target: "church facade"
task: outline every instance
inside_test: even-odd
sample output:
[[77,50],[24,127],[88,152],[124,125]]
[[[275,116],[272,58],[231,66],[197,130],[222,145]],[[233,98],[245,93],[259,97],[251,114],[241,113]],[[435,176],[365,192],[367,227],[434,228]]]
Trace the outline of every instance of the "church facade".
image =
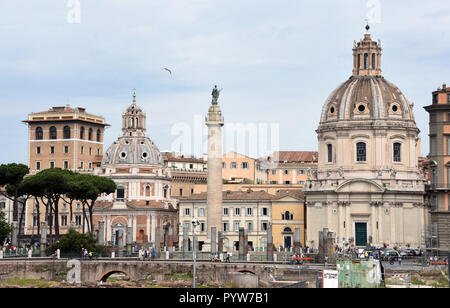
[[381,42],[372,40],[367,26],[367,32],[361,42],[355,42],[353,50],[353,75],[332,92],[324,104],[318,129],[319,158],[317,171],[310,171],[304,190],[306,197],[308,227],[307,232],[308,245],[317,247],[319,232],[326,228],[336,233],[337,242],[340,246],[353,245],[358,246],[375,245],[404,246],[420,247],[424,245],[422,234],[428,222],[428,208],[424,202],[424,179],[418,167],[419,130],[416,125],[414,117],[413,106],[396,86],[384,78],[381,73]]
[[99,199],[94,208],[94,223],[97,231],[102,228],[103,241],[106,245],[111,246],[123,247],[127,244],[139,244],[154,247],[174,247],[177,241],[178,223],[177,201],[171,197],[171,190],[172,180],[170,167],[165,167],[160,151],[150,138],[146,137],[146,116],[142,109],[136,105],[136,96],[134,93],[133,102],[122,116],[122,126],[123,136],[119,137],[105,152],[101,168],[96,168],[95,175],[110,177],[117,184],[117,192]]

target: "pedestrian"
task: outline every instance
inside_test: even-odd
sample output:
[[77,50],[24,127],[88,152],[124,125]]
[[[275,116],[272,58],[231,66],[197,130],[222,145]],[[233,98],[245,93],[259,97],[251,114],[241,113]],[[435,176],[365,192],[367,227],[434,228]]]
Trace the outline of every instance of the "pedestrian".
[[152,252],[152,259],[155,259],[156,257],[156,252],[154,249]]
[[88,254],[89,258],[89,260],[93,260],[92,259],[93,254],[91,250]]

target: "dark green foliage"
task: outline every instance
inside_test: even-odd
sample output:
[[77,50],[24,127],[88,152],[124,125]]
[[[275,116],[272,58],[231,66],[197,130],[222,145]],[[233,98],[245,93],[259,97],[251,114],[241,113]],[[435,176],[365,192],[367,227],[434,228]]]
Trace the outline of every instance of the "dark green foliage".
[[97,245],[95,235],[91,233],[81,234],[72,229],[70,229],[68,233],[62,236],[58,242],[50,246],[47,250],[48,253],[54,253],[58,249],[60,249],[61,253],[70,253],[79,254],[82,248],[86,248],[89,252],[98,253],[106,253],[106,247],[104,246]]
[[5,214],[1,211],[0,212],[0,247],[8,237],[10,233],[11,233],[13,229],[11,224],[8,224],[5,218]]

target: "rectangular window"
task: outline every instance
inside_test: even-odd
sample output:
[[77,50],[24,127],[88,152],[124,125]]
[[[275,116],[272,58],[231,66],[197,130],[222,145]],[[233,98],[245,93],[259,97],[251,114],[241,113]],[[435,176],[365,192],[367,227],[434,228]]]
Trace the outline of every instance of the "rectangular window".
[[436,138],[437,137],[433,136],[431,137],[430,138],[430,154],[431,156],[435,156],[437,154],[436,151]]
[[67,226],[67,215],[62,215],[61,218],[61,226]]
[[64,149],[65,154],[68,154],[69,152],[69,146],[65,146]]
[[84,162],[80,162],[80,169],[84,169]]
[[240,216],[240,208],[235,208],[235,216]]
[[298,181],[298,185],[304,185],[305,183],[305,181]]
[[229,224],[227,223],[223,223],[223,231],[225,232],[229,231]]
[[37,155],[38,154],[41,154],[41,148],[39,145],[36,150]]
[[52,146],[50,148],[50,154],[54,154],[55,152],[55,148],[56,147]]
[[198,214],[199,217],[204,217],[206,216],[205,212],[205,208],[199,208],[198,211],[199,216]]
[[37,226],[38,224],[38,220],[37,217],[38,219],[37,215],[33,215],[33,226]]
[[244,169],[248,169],[249,167],[249,166],[248,162],[244,162],[241,164],[241,168]]
[[286,185],[290,185],[291,183],[291,181],[285,181],[284,184]]
[[40,162],[36,162],[36,170],[40,170],[41,168],[41,163]]
[[262,216],[268,216],[268,208],[262,208]]
[[435,195],[433,195],[432,198],[431,211],[437,211],[438,207],[437,196]]
[[89,155],[92,155],[92,148],[90,146],[89,151]]
[[365,162],[366,160],[366,144],[364,142],[360,142],[356,144],[357,148],[357,162]]
[[253,211],[252,213],[252,208],[247,208],[247,216],[252,216],[253,214],[252,215]]
[[237,169],[237,163],[236,162],[232,162],[230,165],[230,168],[233,169]]
[[234,222],[234,231],[237,232],[239,231],[240,226],[240,222]]
[[69,162],[68,161],[64,161],[64,169],[69,169]]
[[284,170],[284,175],[289,175],[290,173],[290,171],[288,170]]
[[268,223],[267,222],[263,222],[261,225],[262,232],[263,231],[267,231],[268,229]]
[[84,154],[84,146],[81,146],[81,154]]
[[247,228],[248,232],[253,232],[253,223],[252,222],[248,222],[247,224]]
[[5,209],[6,205],[6,203],[4,202],[0,202],[0,209]]
[[82,216],[80,215],[76,215],[75,218],[75,223],[77,226],[81,226]]
[[401,162],[401,144],[399,143],[394,143],[393,148],[393,158],[394,162]]
[[333,152],[332,145],[330,144],[327,145],[328,155],[328,163],[332,163],[333,161],[333,156],[332,158]]
[[277,171],[278,170],[272,170],[272,175],[276,175]]
[[194,165],[192,164],[190,164],[190,169],[193,169],[194,167]]
[[55,168],[55,162],[51,161],[53,162],[50,162],[50,168]]
[[183,190],[181,187],[179,190],[179,195],[182,196],[183,196]]
[[228,216],[229,214],[229,209],[227,208],[223,208],[223,216]]
[[447,147],[447,151],[446,153],[449,157],[450,155],[450,136],[446,136]]
[[190,209],[191,208],[185,208],[184,211],[184,216],[191,216]]
[[298,174],[301,175],[302,175],[306,172],[302,169],[300,169],[299,171],[298,169]]
[[200,225],[200,230],[201,232],[205,232],[206,230],[206,226],[205,222],[201,222]]

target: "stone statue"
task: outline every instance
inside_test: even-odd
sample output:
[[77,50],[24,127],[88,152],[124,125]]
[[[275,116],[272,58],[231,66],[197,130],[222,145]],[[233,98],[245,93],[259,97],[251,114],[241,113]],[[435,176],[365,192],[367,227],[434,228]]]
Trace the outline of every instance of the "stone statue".
[[222,89],[220,90],[219,91],[216,84],[212,92],[213,101],[212,99],[212,102],[213,104],[217,104],[218,103],[218,99],[221,91],[222,91]]
[[338,168],[338,172],[340,177],[343,177],[344,175],[344,171],[343,167],[339,167],[341,168]]

